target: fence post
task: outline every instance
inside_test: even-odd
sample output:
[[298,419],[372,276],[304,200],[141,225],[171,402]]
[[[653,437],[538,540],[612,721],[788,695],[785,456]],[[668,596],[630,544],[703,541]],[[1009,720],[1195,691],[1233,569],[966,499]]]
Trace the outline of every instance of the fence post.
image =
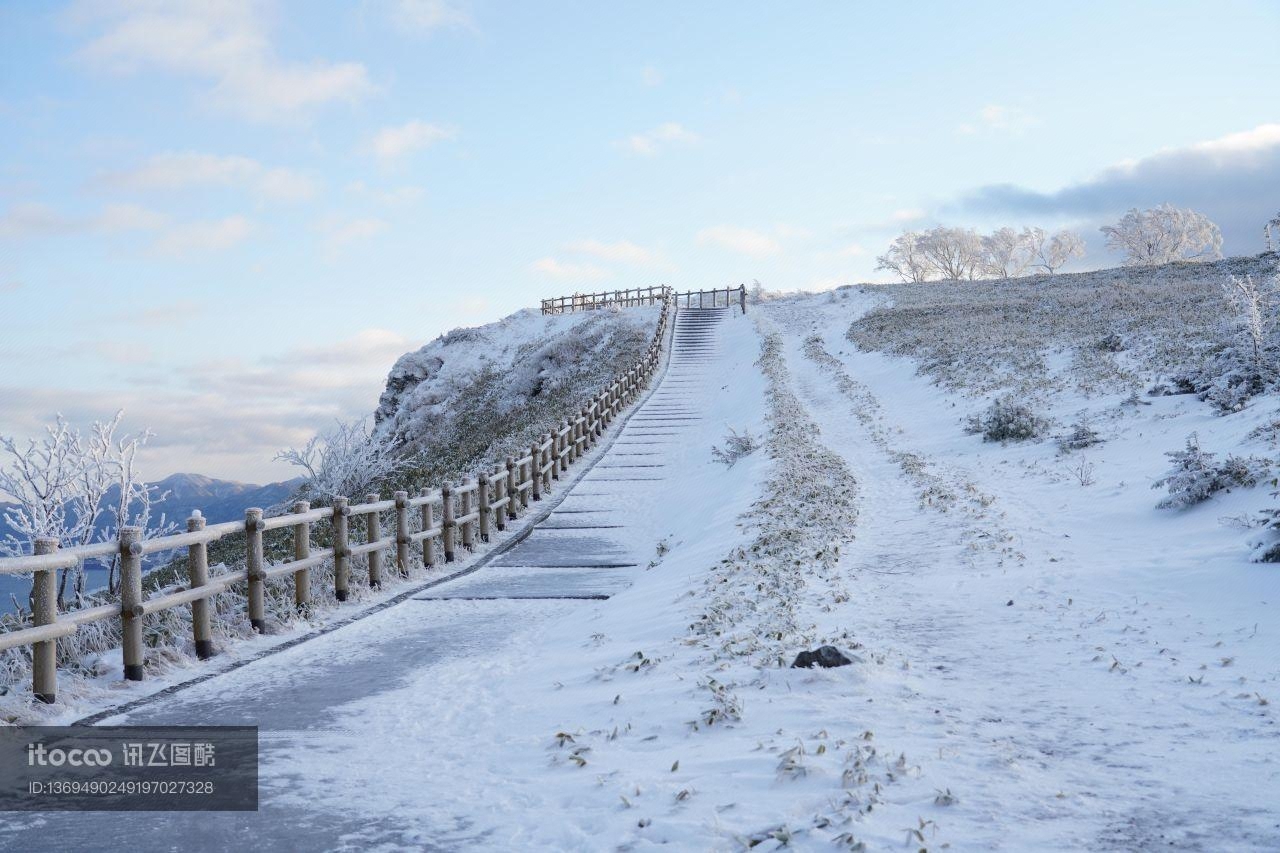
[[248,611],[251,627],[259,633],[264,633],[266,627],[263,564],[263,555],[262,510],[258,508],[251,508],[246,511],[245,527],[247,540]]
[[333,500],[333,518],[332,522],[333,534],[335,597],[340,603],[349,599],[350,562],[349,535],[348,525],[350,512],[348,497],[335,496]]
[[143,677],[142,602],[141,542],[142,532],[140,527],[129,526],[120,528],[118,541],[120,550],[122,637],[124,678],[131,681],[141,681]]
[[453,502],[453,492],[447,482],[441,488],[443,505],[442,510],[442,542],[446,562],[453,562],[455,558],[454,542],[456,530],[455,516]]
[[531,498],[535,501],[540,501],[542,496],[542,454],[539,443],[535,441],[530,448],[530,464]]
[[[56,662],[57,640],[53,639],[32,644],[32,687],[35,700],[47,704],[53,704],[56,699]],[[44,569],[34,573],[32,596],[32,614],[34,626],[53,625],[57,619],[56,586],[57,569]],[[40,537],[33,542],[33,554],[38,555],[54,554],[59,546],[58,538]]]
[[[213,656],[213,646],[211,637],[210,604],[208,597],[193,601],[191,605],[193,639],[197,658],[204,660]],[[205,586],[208,582],[207,542],[199,542],[188,545],[188,576],[190,587],[193,589]],[[198,532],[205,528],[206,520],[197,509],[187,521],[187,532]]]
[[[461,545],[469,551],[474,550],[474,535],[475,527],[472,521],[463,521],[461,525],[462,529]],[[473,505],[472,496],[472,490],[468,488],[466,491],[460,491],[459,498],[459,509],[460,517],[464,518],[471,514]],[[469,487],[472,483],[472,478],[468,475],[463,477],[463,487]]]
[[[508,497],[506,512],[509,519],[514,520],[518,518],[522,503],[521,496],[528,493],[521,490],[517,471],[516,459],[512,456],[508,456],[506,460],[506,486],[505,490]],[[523,501],[528,501],[526,496]]]
[[746,314],[746,293],[745,284],[742,284],[739,289],[740,303],[742,314]]
[[[367,552],[367,559],[369,582],[371,588],[381,588],[382,560],[382,552],[380,548]],[[366,524],[366,542],[372,543],[381,539],[381,530],[379,513],[375,511],[365,512]],[[380,495],[376,493],[370,493],[365,496],[366,503],[377,503],[380,499]]]
[[[425,536],[422,541],[424,568],[429,570],[435,566],[434,542],[434,536]],[[428,531],[434,526],[433,513],[433,508],[429,500],[421,506],[421,530]],[[425,487],[420,490],[420,498],[429,496],[429,490]]]
[[[305,568],[294,572],[294,589],[295,607],[300,613],[305,613],[309,610],[311,602],[310,589],[310,570]],[[293,526],[294,561],[310,559],[310,522],[301,522]],[[293,512],[299,514],[309,512],[311,507],[309,501],[301,500],[292,505]]]
[[[510,502],[507,486],[507,479],[500,468],[494,470],[491,480],[493,491],[492,509],[498,501],[508,498],[508,506]],[[505,531],[508,509],[498,506],[493,509],[494,525],[498,531]]]
[[410,570],[410,539],[408,515],[408,491],[395,491],[394,496],[396,504],[396,526],[397,564],[400,575],[408,577]]
[[488,542],[490,538],[490,506],[491,502],[490,489],[490,479],[488,473],[482,470],[478,475],[478,485],[477,489],[479,508],[479,537],[482,542]]

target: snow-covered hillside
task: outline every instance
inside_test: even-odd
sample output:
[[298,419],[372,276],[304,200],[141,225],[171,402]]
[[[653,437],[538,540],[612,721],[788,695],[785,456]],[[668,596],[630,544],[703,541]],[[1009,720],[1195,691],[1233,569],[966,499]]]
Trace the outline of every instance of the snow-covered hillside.
[[[209,838],[262,837],[318,846],[338,836],[344,849],[723,850],[1280,850],[1280,619],[1280,566],[1251,561],[1273,485],[1230,480],[1229,453],[1260,473],[1275,454],[1277,393],[1264,382],[1234,408],[1179,388],[1175,375],[1239,344],[1238,316],[1221,301],[1222,264],[1013,282],[854,288],[765,302],[676,347],[684,361],[593,452],[579,477],[545,496],[528,543],[553,559],[487,564],[464,576],[447,576],[416,598],[133,711],[127,721],[245,720],[264,727],[263,810],[201,827]],[[1169,457],[1193,432],[1206,452],[1198,481],[1228,486],[1167,509]],[[494,376],[474,363],[497,348],[512,365],[521,346],[481,342],[478,331],[455,362],[458,377]],[[761,448],[726,467],[711,450],[731,433],[754,436]],[[468,378],[449,386],[448,347],[440,341],[427,385],[465,399]],[[828,669],[792,668],[797,652],[834,645],[848,664]],[[69,816],[47,838],[89,838],[101,825]],[[559,333],[617,317],[521,319]],[[625,557],[600,566],[572,550],[604,546]],[[184,836],[181,815],[154,830],[164,841]]]
[[453,474],[483,461],[521,454],[535,437],[555,426],[579,404],[640,358],[651,339],[659,309],[653,307],[545,316],[528,308],[489,325],[455,330],[400,358],[391,370],[375,416],[378,430],[408,452],[420,453],[430,478]]

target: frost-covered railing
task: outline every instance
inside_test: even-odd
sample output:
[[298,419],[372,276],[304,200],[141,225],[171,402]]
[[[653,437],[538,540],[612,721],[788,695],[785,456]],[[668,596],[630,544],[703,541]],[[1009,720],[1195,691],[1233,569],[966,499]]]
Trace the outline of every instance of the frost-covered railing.
[[693,309],[720,308],[727,308],[736,305],[740,307],[742,313],[746,313],[746,289],[744,284],[738,287],[674,293],[677,308]]
[[663,304],[669,295],[674,296],[676,306],[688,309],[697,308],[725,308],[737,305],[744,314],[746,310],[746,285],[718,289],[675,292],[667,285],[662,286],[557,297],[541,300],[541,310],[543,315],[601,309],[613,306],[630,307],[659,304]]
[[542,315],[557,314],[599,309],[613,306],[632,307],[663,304],[671,292],[671,288],[665,285],[651,287],[557,297],[541,300]]
[[[451,561],[519,517],[532,501],[538,501],[597,440],[617,416],[646,387],[658,365],[673,306],[669,289],[663,288],[659,321],[645,355],[582,406],[578,413],[532,443],[526,456],[512,457],[460,482],[416,494],[398,490],[390,501],[372,493],[353,506],[347,497],[335,497],[330,507],[312,509],[307,501],[296,502],[288,514],[265,518],[261,509],[247,508],[244,521],[208,525],[197,511],[187,522],[187,532],[145,540],[140,527],[123,527],[117,540],[59,550],[57,539],[36,539],[32,555],[0,559],[0,574],[34,573],[32,626],[0,634],[0,651],[31,645],[33,697],[51,704],[56,696],[56,642],[90,623],[119,618],[122,624],[124,677],[141,681],[144,669],[143,621],[149,614],[190,605],[196,654],[203,659],[213,654],[209,598],[236,585],[247,585],[248,618],[254,631],[266,630],[266,581],[292,574],[295,605],[304,610],[311,604],[311,570],[332,563],[335,599],[348,600],[353,558],[363,556],[370,586],[381,586],[385,556],[392,556],[390,570],[407,577],[415,549],[419,550],[424,568]],[[60,614],[56,610],[56,573],[89,558],[119,558],[121,583],[119,601]],[[186,548],[189,584],[168,587],[144,598],[142,557]],[[210,578],[207,548],[210,543],[236,534],[246,535],[246,568]],[[264,532],[286,529],[292,532],[293,560],[271,564],[264,559]],[[313,524],[330,521],[330,546],[313,551]],[[352,544],[352,522],[363,525],[364,541]],[[394,522],[383,529],[384,513]]]

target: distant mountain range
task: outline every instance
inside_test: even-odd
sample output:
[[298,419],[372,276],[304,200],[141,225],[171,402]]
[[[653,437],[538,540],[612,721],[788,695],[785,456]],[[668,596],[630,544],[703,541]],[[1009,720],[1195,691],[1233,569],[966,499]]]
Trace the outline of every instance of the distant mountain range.
[[[301,484],[301,479],[258,485],[216,479],[196,474],[178,473],[152,483],[160,493],[169,493],[164,502],[156,505],[152,511],[163,512],[168,521],[176,522],[185,530],[185,521],[194,510],[200,510],[210,524],[243,519],[246,508],[255,507],[268,509],[287,500]],[[0,539],[11,531],[4,520],[2,510],[13,505],[0,502]],[[106,503],[114,503],[114,495],[109,494]]]

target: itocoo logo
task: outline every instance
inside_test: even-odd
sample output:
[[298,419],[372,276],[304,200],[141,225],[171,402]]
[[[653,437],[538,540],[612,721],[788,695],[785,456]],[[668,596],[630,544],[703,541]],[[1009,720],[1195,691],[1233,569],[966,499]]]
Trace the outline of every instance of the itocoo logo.
[[112,764],[112,752],[108,749],[78,749],[47,748],[43,743],[28,744],[28,766],[70,766],[74,767],[87,766],[106,766]]

